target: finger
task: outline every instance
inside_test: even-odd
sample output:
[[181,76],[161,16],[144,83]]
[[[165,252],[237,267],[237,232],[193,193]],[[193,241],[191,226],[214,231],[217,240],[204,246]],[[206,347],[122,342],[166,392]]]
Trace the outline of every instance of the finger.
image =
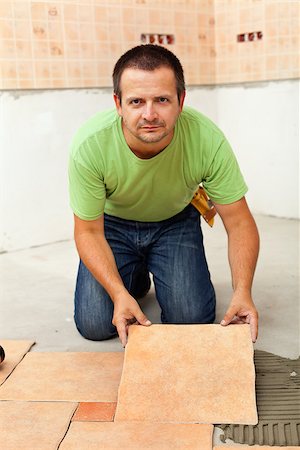
[[252,340],[253,343],[255,343],[257,339],[258,335],[258,316],[255,314],[249,316],[250,322],[250,328]]
[[122,321],[121,321],[117,323],[116,326],[120,341],[121,341],[123,347],[125,348],[127,341],[127,334],[126,323],[125,323]]
[[243,324],[247,323],[246,320],[246,319],[240,317],[236,317],[229,323],[234,324]]
[[134,317],[135,315],[135,317],[139,323],[140,324],[145,326],[149,326],[151,325],[151,321],[149,320],[141,310],[139,307],[135,312]]
[[230,306],[226,313],[223,319],[220,323],[221,323],[221,325],[225,326],[232,322],[232,321],[235,317],[237,312],[237,308],[234,306],[231,307]]

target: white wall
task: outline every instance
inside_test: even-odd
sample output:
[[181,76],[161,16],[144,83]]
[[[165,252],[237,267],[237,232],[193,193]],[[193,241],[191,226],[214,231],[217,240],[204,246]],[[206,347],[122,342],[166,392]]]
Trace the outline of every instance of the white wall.
[[299,80],[289,81],[273,82],[218,88],[217,103],[218,116],[216,121],[228,138],[234,150],[246,179],[249,189],[247,196],[250,205],[255,212],[264,214],[290,218],[299,218]]
[[[0,97],[1,113],[0,136],[1,189],[0,204],[0,251],[9,251],[71,238],[73,233],[72,214],[68,205],[67,172],[68,150],[72,135],[85,119],[96,112],[113,106],[110,88],[96,90],[76,90],[3,92]],[[236,153],[250,189],[248,198],[254,212],[289,217],[298,217],[297,207],[298,203],[297,185],[298,175],[298,105],[299,81],[285,81],[248,86],[196,87],[188,89],[186,103],[197,108],[216,122],[228,137]]]
[[75,131],[85,119],[99,110],[108,108],[113,106],[110,90],[85,90],[41,91],[13,93],[7,92],[1,95],[1,108],[3,115],[1,122],[1,141],[0,148],[2,173],[1,180],[1,189],[3,193],[1,200],[1,221],[0,251],[8,251],[71,238],[73,233],[72,226],[72,213],[68,205],[67,167],[69,145]]

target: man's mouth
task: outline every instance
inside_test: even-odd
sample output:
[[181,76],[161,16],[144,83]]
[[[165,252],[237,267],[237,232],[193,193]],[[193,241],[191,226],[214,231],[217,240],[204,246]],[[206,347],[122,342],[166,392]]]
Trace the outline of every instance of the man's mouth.
[[155,130],[162,127],[160,126],[162,125],[147,125],[139,127],[145,130],[151,131]]

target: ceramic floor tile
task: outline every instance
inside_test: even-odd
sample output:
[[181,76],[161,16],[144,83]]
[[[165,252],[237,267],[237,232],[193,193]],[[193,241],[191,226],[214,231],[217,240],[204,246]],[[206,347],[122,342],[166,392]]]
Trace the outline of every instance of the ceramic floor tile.
[[54,401],[102,402],[115,402],[117,398],[117,393],[120,380],[123,362],[123,353],[116,352],[108,353],[96,352],[76,353],[44,353],[36,352],[27,354],[9,378],[0,388],[0,400]]
[[94,450],[105,449],[139,450],[143,449],[162,450],[179,449],[208,450],[212,450],[212,441],[213,425],[185,424],[172,424],[124,423],[74,422],[73,421],[68,432],[60,447],[60,450]]
[[17,366],[24,356],[30,349],[34,345],[34,341],[24,340],[0,340],[0,344],[3,348],[5,352],[5,359],[0,365],[0,385],[2,384],[14,369]]
[[116,406],[116,402],[87,402],[83,403],[80,403],[72,420],[75,421],[90,421],[88,422],[97,421],[108,422],[113,421],[115,413]]
[[246,450],[247,448],[253,450],[299,450],[300,448],[299,446],[290,446],[286,447],[280,446],[248,446],[242,445],[244,446],[216,446],[212,449],[215,450]]
[[0,427],[1,433],[0,444],[0,448],[4,450],[52,450],[57,449],[67,430],[72,416],[77,406],[77,403],[49,402],[18,402],[2,401],[0,404]]
[[125,352],[124,366],[119,391],[115,421],[159,422],[164,423],[226,423],[257,424],[257,415],[255,397],[255,372],[253,360],[253,349],[249,325],[233,325],[225,327],[218,325],[154,325],[147,327],[133,325],[129,329],[129,337]]

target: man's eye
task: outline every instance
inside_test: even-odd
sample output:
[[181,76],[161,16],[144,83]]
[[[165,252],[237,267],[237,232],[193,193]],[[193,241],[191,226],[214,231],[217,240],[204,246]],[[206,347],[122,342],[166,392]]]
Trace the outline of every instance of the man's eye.
[[130,102],[134,105],[139,105],[141,103],[140,99],[134,99]]
[[168,101],[168,99],[163,97],[160,97],[159,100],[160,103],[167,103]]

